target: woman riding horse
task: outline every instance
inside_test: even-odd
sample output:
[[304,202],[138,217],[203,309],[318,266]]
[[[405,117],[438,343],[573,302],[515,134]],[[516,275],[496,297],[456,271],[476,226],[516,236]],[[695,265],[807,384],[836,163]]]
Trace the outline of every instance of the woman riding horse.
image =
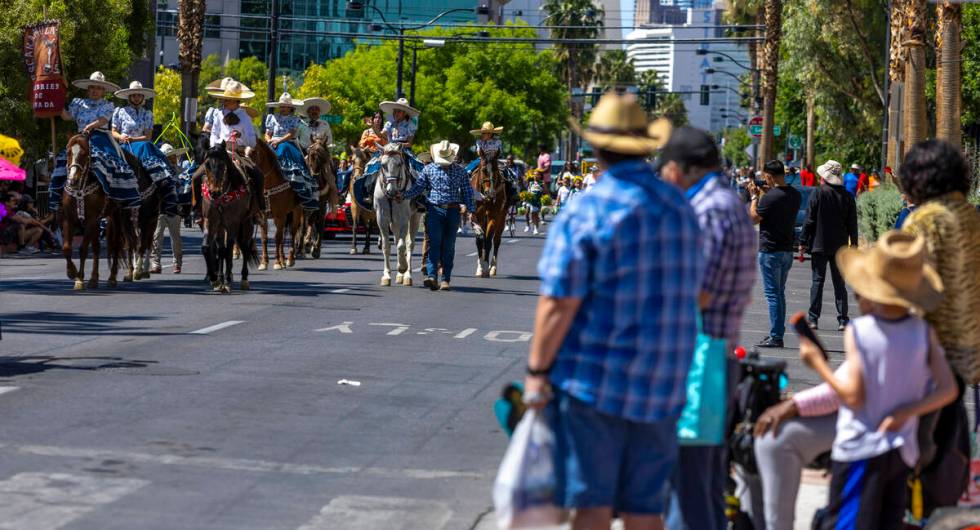
[[289,182],[293,190],[300,199],[304,209],[308,212],[316,212],[320,207],[317,199],[318,185],[313,178],[296,141],[297,133],[301,123],[300,118],[295,115],[295,109],[301,102],[292,99],[288,93],[284,93],[277,102],[268,102],[267,107],[278,108],[278,113],[267,114],[265,124],[266,129],[265,137],[270,146],[275,152],[284,176]]
[[376,111],[370,121],[370,126],[363,131],[358,146],[372,157],[376,154],[380,153],[381,149],[389,142],[384,133],[384,120],[382,111]]
[[129,101],[126,107],[117,107],[112,116],[112,136],[122,148],[136,156],[155,184],[161,189],[163,196],[163,214],[169,216],[178,216],[178,204],[176,190],[178,171],[156,145],[152,141],[152,131],[154,123],[153,113],[145,107],[145,100],[155,96],[155,90],[144,88],[139,81],[133,81],[128,89],[115,91],[115,97]]

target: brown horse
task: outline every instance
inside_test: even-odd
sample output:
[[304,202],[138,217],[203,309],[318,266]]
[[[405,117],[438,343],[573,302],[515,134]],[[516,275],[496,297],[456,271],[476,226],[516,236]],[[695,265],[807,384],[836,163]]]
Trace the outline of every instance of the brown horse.
[[[276,259],[274,269],[279,270],[289,266],[294,266],[298,247],[302,244],[302,228],[304,221],[304,212],[299,198],[283,175],[276,154],[264,140],[257,138],[256,145],[249,156],[263,175],[267,211],[258,216],[262,245],[262,253],[258,270],[266,270],[268,263],[268,216],[272,218],[276,226],[275,245]],[[285,231],[290,230],[291,247],[287,258],[284,248]]]
[[145,170],[137,157],[127,151],[123,150],[124,157],[136,176],[141,199],[140,206],[136,214],[124,219],[132,225],[132,229],[125,232],[127,244],[127,258],[126,262],[128,272],[123,281],[146,279],[150,279],[149,265],[154,236],[163,203],[163,190],[154,182]]
[[[367,211],[362,209],[358,206],[356,201],[352,199],[351,204],[352,230],[352,242],[349,254],[357,254],[357,232],[359,224],[366,227],[365,243],[362,252],[364,254],[369,254],[372,229],[377,229],[377,223],[375,214],[371,211]],[[351,146],[353,169],[346,192],[353,198],[353,189],[354,181],[362,175],[370,158],[369,154],[361,148]],[[380,249],[381,244],[379,231],[379,237],[378,244]]]
[[319,258],[321,253],[322,236],[324,216],[338,207],[339,193],[337,187],[337,180],[332,158],[325,138],[321,136],[315,136],[307,152],[305,159],[313,177],[317,179],[319,192],[318,193],[319,210],[307,218],[303,251],[308,244],[312,258]]
[[215,292],[229,293],[232,285],[233,248],[237,245],[242,251],[241,290],[249,290],[248,270],[249,264],[257,264],[253,238],[255,212],[245,177],[233,163],[223,143],[208,150],[202,167],[205,171],[202,184],[202,213],[204,228],[204,240],[202,244],[202,253],[205,257],[208,278]]
[[478,255],[478,263],[476,276],[481,277],[497,276],[497,256],[506,222],[506,218],[508,210],[507,197],[507,183],[499,171],[495,171],[492,165],[485,160],[481,160],[480,164],[471,176],[471,183],[474,189],[479,191],[483,196],[482,202],[477,206],[474,220],[479,228],[475,237]]

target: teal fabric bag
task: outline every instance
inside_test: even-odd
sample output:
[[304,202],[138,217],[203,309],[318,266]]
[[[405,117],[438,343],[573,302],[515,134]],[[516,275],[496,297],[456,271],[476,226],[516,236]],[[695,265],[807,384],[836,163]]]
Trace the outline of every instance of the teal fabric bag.
[[723,444],[727,402],[726,382],[727,362],[727,341],[703,334],[700,314],[698,310],[698,335],[686,383],[687,400],[677,424],[677,436],[681,446],[697,446],[718,445]]

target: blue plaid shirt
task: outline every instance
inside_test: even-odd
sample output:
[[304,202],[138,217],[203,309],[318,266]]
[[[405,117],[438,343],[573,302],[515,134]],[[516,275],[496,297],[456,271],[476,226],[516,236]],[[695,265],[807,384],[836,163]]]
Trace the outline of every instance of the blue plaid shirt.
[[431,163],[424,167],[419,177],[415,183],[404,195],[404,199],[408,200],[426,191],[430,191],[428,202],[435,205],[458,204],[465,204],[469,212],[474,210],[473,191],[467,174],[463,167],[455,163],[445,167]]
[[581,194],[560,212],[551,226],[538,270],[541,280],[540,295],[582,299],[582,305],[560,349],[550,377],[553,385],[604,413],[634,421],[651,422],[678,417],[686,398],[686,378],[696,339],[697,304],[703,270],[698,224],[694,211],[677,188],[658,179],[647,163],[630,161],[612,166],[587,194]]

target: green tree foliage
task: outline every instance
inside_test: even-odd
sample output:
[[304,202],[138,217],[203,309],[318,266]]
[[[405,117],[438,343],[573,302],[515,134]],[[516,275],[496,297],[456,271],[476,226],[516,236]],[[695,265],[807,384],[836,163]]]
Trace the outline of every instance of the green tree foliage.
[[962,106],[963,114],[961,120],[964,128],[980,126],[980,4],[962,4],[962,31],[961,40],[964,45],[962,56]]
[[[537,51],[532,44],[465,44],[451,41],[451,35],[473,33],[478,30],[453,30],[435,29],[422,33],[429,37],[447,37],[447,44],[442,48],[418,50],[415,106],[422,111],[416,145],[423,146],[441,139],[448,139],[463,146],[464,153],[475,141],[468,131],[487,121],[506,127],[501,139],[518,151],[531,151],[538,142],[555,139],[566,124],[568,93],[556,74],[556,59],[550,51]],[[397,43],[388,42],[378,46],[359,46],[348,54],[325,65],[312,65],[306,72],[297,97],[324,97],[334,105],[330,113],[343,115],[343,122],[332,126],[336,142],[356,143],[365,127],[363,118],[377,110],[379,102],[388,98],[395,86]],[[534,37],[534,29],[490,29],[491,36]],[[405,88],[407,93],[410,75],[410,52],[407,56]]]
[[636,84],[637,80],[637,76],[632,62],[628,57],[625,50],[619,49],[605,51],[600,54],[598,63],[595,66],[595,78],[597,87],[604,91],[620,87],[630,86]]
[[[87,77],[95,70],[103,71],[107,79],[122,85],[128,83],[128,68],[134,56],[143,54],[142,41],[139,49],[130,49],[131,42],[141,41],[150,23],[148,10],[133,13],[134,0],[0,0],[0,68],[0,132],[19,139],[29,155],[27,159],[42,156],[50,147],[50,131],[48,120],[34,120],[28,98],[29,80],[21,54],[23,25],[40,22],[44,18],[61,20],[61,53],[67,81]],[[74,131],[74,125],[57,120],[59,134],[58,142],[63,146],[70,131]],[[69,98],[81,96],[81,91],[70,86]]]
[[746,150],[751,143],[751,138],[745,128],[729,128],[724,133],[724,145],[722,151],[723,157],[731,161],[734,166],[744,166],[749,164],[750,160]]
[[647,92],[659,92],[666,89],[655,70],[646,70],[640,74],[638,81],[638,89],[643,107],[652,119],[666,117],[676,127],[688,124],[687,111],[683,101],[679,94],[663,93],[657,93],[651,100],[646,97]]
[[[542,23],[555,27],[550,30],[551,37],[557,39],[597,39],[603,26],[604,10],[591,0],[546,0],[540,7],[546,15]],[[559,44],[554,47],[557,63],[557,71],[569,88],[584,88],[592,78],[599,48],[597,44]]]
[[857,199],[859,234],[869,242],[874,242],[883,234],[894,227],[894,225],[903,206],[901,195],[897,187],[889,183],[885,182],[873,191],[862,193]]
[[[154,87],[156,91],[156,95],[153,101],[153,109],[155,121],[165,127],[171,120],[175,120],[178,130],[180,122],[180,88],[181,78],[180,73],[174,70],[160,67],[155,74],[154,81]],[[177,132],[171,128],[163,133],[163,141],[176,146],[180,144]]]

